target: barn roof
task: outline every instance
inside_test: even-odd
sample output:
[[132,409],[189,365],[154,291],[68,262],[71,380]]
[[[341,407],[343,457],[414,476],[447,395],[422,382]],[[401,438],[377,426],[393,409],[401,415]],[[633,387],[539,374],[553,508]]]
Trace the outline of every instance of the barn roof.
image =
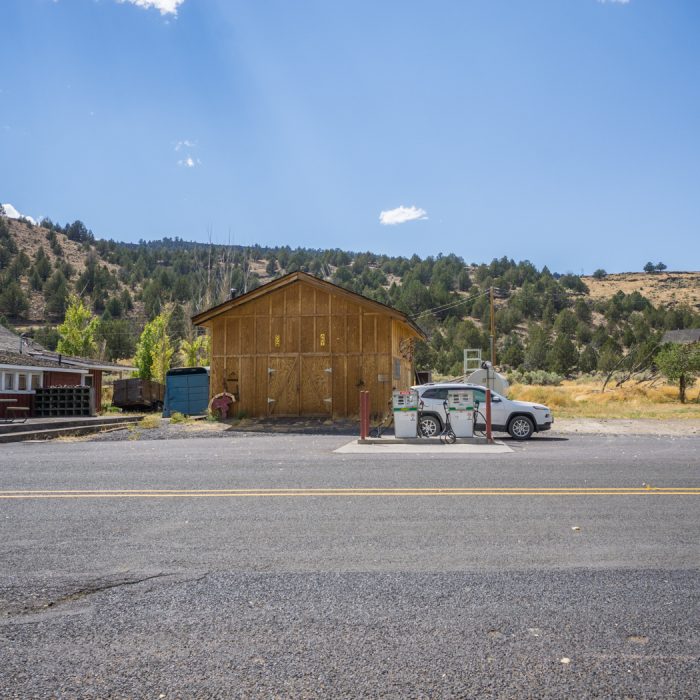
[[357,303],[383,313],[406,324],[421,338],[426,338],[422,330],[404,313],[392,307],[341,287],[332,283],[301,271],[296,271],[265,284],[247,293],[229,300],[193,316],[191,321],[196,325],[200,325],[225,312],[261,297],[266,294],[288,286],[298,281],[302,281],[329,292],[352,298]]
[[689,344],[700,342],[700,329],[686,329],[682,330],[673,330],[665,332],[662,339],[662,343]]

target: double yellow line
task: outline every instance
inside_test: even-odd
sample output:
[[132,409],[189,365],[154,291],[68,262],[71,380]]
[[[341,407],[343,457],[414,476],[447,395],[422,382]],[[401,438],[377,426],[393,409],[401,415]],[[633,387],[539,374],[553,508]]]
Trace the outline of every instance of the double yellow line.
[[404,497],[408,496],[433,497],[451,496],[456,497],[483,496],[601,496],[700,495],[700,487],[502,487],[474,487],[470,488],[337,488],[223,489],[140,489],[108,490],[30,490],[0,491],[0,500],[25,499],[64,499],[189,498],[257,498],[362,497]]

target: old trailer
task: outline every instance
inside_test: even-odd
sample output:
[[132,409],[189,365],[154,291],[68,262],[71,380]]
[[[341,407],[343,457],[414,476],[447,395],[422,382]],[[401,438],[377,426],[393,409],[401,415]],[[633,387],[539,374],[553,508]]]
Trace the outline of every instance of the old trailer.
[[114,383],[112,404],[120,408],[135,410],[161,410],[164,402],[165,389],[164,385],[155,381],[135,378],[131,379],[117,380]]

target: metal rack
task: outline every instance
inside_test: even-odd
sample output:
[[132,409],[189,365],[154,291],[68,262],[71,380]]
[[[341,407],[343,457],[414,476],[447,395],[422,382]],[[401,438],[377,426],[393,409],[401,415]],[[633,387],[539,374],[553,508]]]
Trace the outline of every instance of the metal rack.
[[34,415],[38,417],[84,416],[89,416],[93,414],[92,388],[83,386],[68,386],[66,387],[52,387],[36,389],[34,397]]

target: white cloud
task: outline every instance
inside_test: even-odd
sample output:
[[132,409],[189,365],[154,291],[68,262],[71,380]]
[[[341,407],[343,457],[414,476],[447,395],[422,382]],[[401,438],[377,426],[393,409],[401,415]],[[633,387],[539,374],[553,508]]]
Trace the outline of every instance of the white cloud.
[[116,0],[121,3],[126,2],[145,9],[154,8],[160,11],[161,15],[171,14],[176,16],[178,8],[186,0]]
[[32,217],[21,213],[11,204],[7,203],[1,205],[4,212],[7,218],[13,219],[17,219],[24,218],[30,221],[31,223],[35,224],[38,222]]
[[177,152],[184,148],[192,148],[196,147],[196,142],[195,142],[186,139],[181,141],[176,142],[174,149]]
[[201,164],[200,160],[196,159],[189,155],[187,157],[178,161],[178,165],[182,167],[193,168]]
[[598,0],[596,1],[600,4],[616,4],[625,5],[630,3],[630,0]]
[[400,206],[394,209],[381,212],[379,218],[381,224],[386,225],[395,225],[417,220],[424,220],[428,218],[427,213],[424,209],[413,206],[409,207]]

